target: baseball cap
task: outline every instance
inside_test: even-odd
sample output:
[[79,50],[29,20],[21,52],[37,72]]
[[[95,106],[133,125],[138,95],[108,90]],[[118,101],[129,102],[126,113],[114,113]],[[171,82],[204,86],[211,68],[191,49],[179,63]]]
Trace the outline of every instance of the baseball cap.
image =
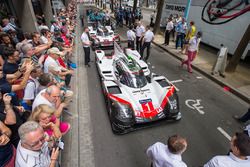
[[60,51],[57,47],[53,47],[49,49],[48,52],[50,54],[52,54],[63,55],[62,51],[61,53]]

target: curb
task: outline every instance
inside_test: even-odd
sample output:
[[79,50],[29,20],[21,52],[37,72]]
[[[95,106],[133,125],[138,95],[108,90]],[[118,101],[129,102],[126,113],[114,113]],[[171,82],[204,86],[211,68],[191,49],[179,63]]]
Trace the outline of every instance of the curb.
[[156,7],[155,9],[153,8],[141,7],[141,9],[149,11],[157,11]]
[[[242,93],[240,92],[235,88],[230,85],[219,80],[214,77],[208,73],[204,71],[195,65],[192,65],[193,69],[194,69],[206,77],[222,87],[226,87],[230,88],[229,92],[233,94],[244,101],[250,104],[250,98],[249,98]],[[174,53],[170,51],[164,47],[163,47],[159,44],[155,43],[157,42],[152,42],[152,43],[165,51],[177,59],[181,61],[183,59]],[[114,19],[116,19],[113,16],[111,17]],[[124,26],[128,27],[125,25],[124,25]]]
[[[238,97],[244,101],[248,103],[250,103],[250,98],[249,98],[242,93],[240,92],[235,88],[217,79],[208,73],[204,71],[195,65],[192,65],[193,69],[194,69],[206,77],[222,87],[228,87],[231,89],[228,91]],[[151,42],[155,45],[159,47],[177,59],[181,61],[183,59],[174,53],[170,51],[164,47],[163,47],[159,44],[155,43],[157,42]]]

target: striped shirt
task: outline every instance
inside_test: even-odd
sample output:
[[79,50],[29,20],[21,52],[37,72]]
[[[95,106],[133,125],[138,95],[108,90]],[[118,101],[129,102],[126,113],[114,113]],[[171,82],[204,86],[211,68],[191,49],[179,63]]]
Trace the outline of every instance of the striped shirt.
[[46,141],[40,151],[35,151],[29,150],[23,147],[22,146],[20,141],[19,143],[16,152],[16,156],[15,167],[49,167],[50,165],[50,154],[48,146],[48,144]]

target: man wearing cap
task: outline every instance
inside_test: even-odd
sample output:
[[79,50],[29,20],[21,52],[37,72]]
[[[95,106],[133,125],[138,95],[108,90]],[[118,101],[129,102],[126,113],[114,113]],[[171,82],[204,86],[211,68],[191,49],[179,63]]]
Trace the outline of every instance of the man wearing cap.
[[51,73],[60,77],[64,77],[69,74],[71,74],[74,72],[71,70],[67,70],[69,69],[64,68],[57,63],[57,59],[58,59],[60,55],[63,55],[63,53],[59,51],[59,49],[55,47],[53,47],[48,50],[49,55],[46,59],[44,63],[44,73],[48,73],[51,72]]
[[90,51],[91,41],[89,39],[88,35],[89,31],[88,27],[85,27],[84,30],[83,35],[82,33],[81,38],[83,45],[83,47],[85,55],[85,66],[86,66],[90,67],[89,63],[90,61]]

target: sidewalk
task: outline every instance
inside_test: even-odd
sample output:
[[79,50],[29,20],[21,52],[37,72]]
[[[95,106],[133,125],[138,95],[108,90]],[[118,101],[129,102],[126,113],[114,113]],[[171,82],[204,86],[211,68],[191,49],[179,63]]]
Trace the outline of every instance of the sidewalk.
[[[220,77],[222,76],[215,75],[211,75],[212,68],[216,61],[217,57],[217,51],[214,49],[207,46],[201,44],[198,55],[192,64],[194,69],[198,71],[221,86],[232,93],[239,97],[248,103],[250,103],[250,68],[246,66],[241,65],[241,62],[238,66],[235,72],[233,73],[225,73],[225,78]],[[164,39],[163,35],[156,35],[153,43],[166,51],[181,61],[182,60],[187,58],[186,55],[179,53],[180,49],[175,50],[175,43],[171,41],[169,45],[170,46],[161,45],[164,43]]]
[[[213,48],[201,44],[199,49],[199,53],[196,58],[192,63],[193,67],[193,69],[199,72],[213,81],[218,84],[225,90],[229,91],[246,102],[250,104],[250,67],[245,65],[241,65],[243,64],[241,62],[237,67],[236,71],[233,73],[225,73],[225,79],[220,76],[215,75],[211,75],[213,65],[214,65],[217,59],[217,51]],[[170,38],[170,42],[169,46],[166,46],[162,45],[164,42],[164,38],[163,34],[156,34],[155,38],[153,43],[181,61],[184,59],[186,59],[186,55],[180,54],[180,49],[176,50],[175,47],[175,43]],[[150,21],[143,19],[141,21],[143,25],[148,25]],[[144,7],[141,8],[144,10],[151,10],[153,9],[148,9]],[[107,8],[110,12],[111,12],[109,8]],[[112,17],[114,17],[112,12]]]

